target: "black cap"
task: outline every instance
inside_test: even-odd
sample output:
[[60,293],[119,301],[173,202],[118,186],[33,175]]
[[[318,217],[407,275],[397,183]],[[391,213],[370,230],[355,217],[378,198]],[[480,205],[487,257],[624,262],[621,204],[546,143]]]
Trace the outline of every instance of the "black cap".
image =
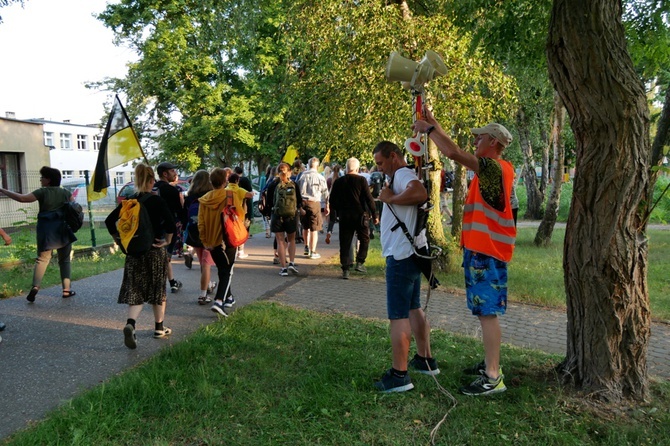
[[157,173],[159,177],[161,176],[163,172],[173,169],[175,169],[178,167],[173,164],[169,162],[162,162],[164,163],[160,163],[157,167]]

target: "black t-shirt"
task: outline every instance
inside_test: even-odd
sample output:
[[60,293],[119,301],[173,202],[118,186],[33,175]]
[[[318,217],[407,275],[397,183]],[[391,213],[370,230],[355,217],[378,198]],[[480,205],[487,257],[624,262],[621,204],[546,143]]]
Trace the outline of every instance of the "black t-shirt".
[[179,190],[167,182],[162,180],[155,182],[153,191],[157,192],[160,197],[164,200],[173,216],[174,220],[181,222],[183,226],[186,222],[186,215],[182,206]]

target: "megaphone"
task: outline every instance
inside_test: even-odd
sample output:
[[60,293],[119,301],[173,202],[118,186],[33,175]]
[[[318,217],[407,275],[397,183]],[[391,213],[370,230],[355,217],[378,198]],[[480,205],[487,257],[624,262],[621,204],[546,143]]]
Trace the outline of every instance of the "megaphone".
[[424,58],[418,63],[402,56],[397,51],[391,52],[386,69],[386,78],[389,82],[398,81],[403,82],[403,87],[407,82],[411,88],[421,88],[423,85],[436,77],[445,75],[447,72],[447,68],[442,59],[436,52],[429,50],[425,53]]

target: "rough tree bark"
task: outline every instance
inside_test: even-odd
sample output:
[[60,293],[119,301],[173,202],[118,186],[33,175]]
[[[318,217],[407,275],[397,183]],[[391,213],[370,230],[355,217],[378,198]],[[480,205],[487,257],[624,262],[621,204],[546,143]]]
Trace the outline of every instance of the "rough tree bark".
[[527,193],[527,208],[524,217],[528,219],[536,220],[542,218],[542,205],[544,198],[538,187],[532,147],[529,134],[529,125],[524,111],[520,108],[516,115],[517,129],[519,136],[519,142],[524,160],[524,164],[522,174]]
[[553,147],[552,181],[552,188],[547,203],[543,218],[540,224],[534,240],[535,245],[540,246],[546,246],[550,243],[554,227],[558,216],[563,175],[564,153],[564,143],[561,136],[565,118],[565,110],[557,93],[554,93],[554,116],[550,140]]
[[464,167],[457,163],[456,162],[454,174],[452,198],[452,219],[451,234],[455,240],[460,241],[462,229],[464,205],[467,188],[467,181],[466,177],[467,171]]
[[650,333],[650,315],[647,285],[647,243],[640,204],[647,198],[649,190],[649,117],[643,85],[637,76],[627,49],[621,18],[622,3],[614,0],[554,0],[547,49],[550,77],[569,114],[576,142],[576,175],[564,246],[564,266],[567,301],[567,355],[560,371],[578,387],[608,401],[617,402],[623,399],[644,400],[648,393],[647,350]]

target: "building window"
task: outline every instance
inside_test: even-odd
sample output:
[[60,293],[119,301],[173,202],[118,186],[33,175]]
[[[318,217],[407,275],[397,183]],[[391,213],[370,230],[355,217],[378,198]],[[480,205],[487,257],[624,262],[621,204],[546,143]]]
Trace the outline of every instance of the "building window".
[[60,133],[60,143],[61,149],[72,149],[72,135],[67,133]]
[[7,189],[18,192],[22,191],[22,187],[19,153],[4,153],[0,152],[0,179],[1,187]]
[[87,150],[88,148],[88,136],[79,134],[77,136],[77,146],[78,150]]
[[63,170],[62,173],[62,178],[65,179],[70,178],[74,178],[74,171],[70,170]]
[[44,142],[45,146],[54,147],[54,133],[52,132],[44,132]]
[[101,135],[94,135],[93,138],[93,147],[94,151],[98,151],[100,148],[102,137]]
[[116,172],[116,184],[119,185],[123,185],[124,183],[124,172]]

